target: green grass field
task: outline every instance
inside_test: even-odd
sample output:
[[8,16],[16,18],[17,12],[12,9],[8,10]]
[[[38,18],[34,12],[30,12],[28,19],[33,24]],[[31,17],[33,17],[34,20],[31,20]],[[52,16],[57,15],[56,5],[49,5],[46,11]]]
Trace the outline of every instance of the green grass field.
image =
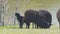
[[26,29],[26,28],[21,29],[17,26],[3,26],[5,27],[1,26],[0,27],[0,34],[60,34],[60,29],[56,26],[53,25],[53,27],[52,25],[50,29],[32,29],[30,26],[30,29]]

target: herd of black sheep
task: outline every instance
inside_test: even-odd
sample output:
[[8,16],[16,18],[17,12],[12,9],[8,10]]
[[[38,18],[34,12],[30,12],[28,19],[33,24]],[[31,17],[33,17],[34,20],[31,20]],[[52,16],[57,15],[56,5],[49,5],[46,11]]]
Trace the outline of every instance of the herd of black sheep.
[[[22,16],[18,13],[15,13],[15,17],[16,16],[19,23],[19,27],[22,28],[23,28],[23,24],[25,23],[26,24],[26,28],[30,29],[28,28],[30,28],[30,24],[31,22],[33,26],[32,25],[32,29],[33,27],[38,29],[38,28],[42,28],[46,29],[51,27],[52,23],[51,24],[52,20],[52,16],[51,13],[47,10],[37,10],[39,11],[33,10],[26,10],[24,14],[24,16]],[[57,12],[56,17],[57,15],[57,19],[59,23],[59,29],[60,27],[60,8]],[[35,26],[36,27],[34,27],[34,26]]]

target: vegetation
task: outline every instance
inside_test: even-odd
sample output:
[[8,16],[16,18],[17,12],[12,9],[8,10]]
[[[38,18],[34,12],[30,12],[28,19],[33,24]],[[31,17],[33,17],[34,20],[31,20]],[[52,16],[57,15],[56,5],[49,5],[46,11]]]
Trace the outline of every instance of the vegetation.
[[34,29],[33,27],[33,30],[30,26],[30,29],[26,29],[25,27],[22,29],[21,29],[17,26],[3,26],[5,27],[1,26],[0,27],[0,34],[60,34],[60,30],[57,26],[53,25],[52,25],[50,29]]

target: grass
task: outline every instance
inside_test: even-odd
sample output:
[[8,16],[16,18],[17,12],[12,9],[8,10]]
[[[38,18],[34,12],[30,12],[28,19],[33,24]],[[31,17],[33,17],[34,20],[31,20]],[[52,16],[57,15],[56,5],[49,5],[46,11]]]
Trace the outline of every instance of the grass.
[[51,26],[51,28],[49,29],[31,29],[33,28],[27,29],[25,28],[21,29],[17,26],[1,26],[0,29],[0,34],[60,34],[60,29],[56,26]]

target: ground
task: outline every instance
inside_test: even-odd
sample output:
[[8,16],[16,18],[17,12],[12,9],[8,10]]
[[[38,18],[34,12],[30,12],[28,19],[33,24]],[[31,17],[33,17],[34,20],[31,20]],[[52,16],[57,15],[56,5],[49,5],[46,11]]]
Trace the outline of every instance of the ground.
[[33,27],[33,30],[30,26],[30,29],[26,29],[25,27],[22,29],[21,29],[17,26],[0,26],[0,34],[60,34],[60,29],[56,26],[52,25],[51,28],[47,29],[34,29]]

